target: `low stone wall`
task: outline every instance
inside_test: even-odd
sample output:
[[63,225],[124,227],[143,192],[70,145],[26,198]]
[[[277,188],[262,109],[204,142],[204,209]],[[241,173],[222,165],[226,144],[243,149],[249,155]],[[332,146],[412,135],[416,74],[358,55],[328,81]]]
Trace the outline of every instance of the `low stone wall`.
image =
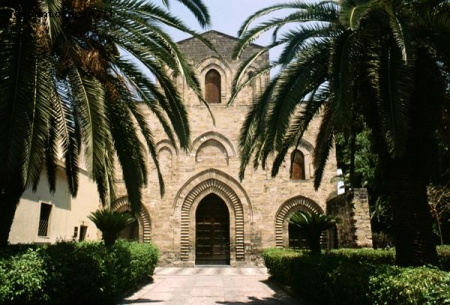
[[327,214],[340,217],[342,219],[342,223],[337,225],[336,237],[332,243],[332,247],[340,247],[355,248],[372,247],[372,236],[367,188],[360,188],[337,196],[327,202]]

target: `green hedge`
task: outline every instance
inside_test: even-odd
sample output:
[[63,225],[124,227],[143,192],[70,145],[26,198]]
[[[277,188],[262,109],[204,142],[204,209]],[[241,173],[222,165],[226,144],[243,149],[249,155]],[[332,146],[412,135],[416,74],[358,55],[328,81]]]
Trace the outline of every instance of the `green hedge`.
[[0,304],[112,304],[127,291],[137,287],[148,279],[153,273],[159,257],[159,250],[152,244],[139,244],[134,242],[118,241],[110,251],[100,242],[86,242],[78,243],[66,242],[53,245],[38,247],[11,246],[0,253]]
[[424,267],[412,268],[403,268],[391,266],[384,271],[384,272],[370,278],[368,295],[374,305],[391,305],[389,304],[404,305],[414,304],[420,305],[424,304],[433,305],[441,305],[450,304],[450,273],[434,269]]
[[[294,293],[303,299],[317,305],[324,304],[337,305],[368,304],[450,304],[449,273],[441,270],[429,268],[402,268],[393,266],[395,259],[395,252],[391,251],[364,249],[347,249],[335,250],[319,256],[315,256],[305,252],[296,252],[291,250],[275,249],[270,249],[264,252],[264,259],[270,274],[279,282],[290,287]],[[448,249],[439,250],[440,262],[448,262]]]

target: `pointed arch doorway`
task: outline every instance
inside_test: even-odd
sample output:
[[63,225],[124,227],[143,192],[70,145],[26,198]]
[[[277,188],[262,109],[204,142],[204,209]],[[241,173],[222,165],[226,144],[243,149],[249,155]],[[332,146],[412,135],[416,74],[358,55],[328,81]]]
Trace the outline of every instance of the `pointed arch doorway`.
[[196,210],[196,250],[195,263],[198,265],[226,265],[230,264],[230,217],[227,205],[218,195],[211,193],[202,199]]

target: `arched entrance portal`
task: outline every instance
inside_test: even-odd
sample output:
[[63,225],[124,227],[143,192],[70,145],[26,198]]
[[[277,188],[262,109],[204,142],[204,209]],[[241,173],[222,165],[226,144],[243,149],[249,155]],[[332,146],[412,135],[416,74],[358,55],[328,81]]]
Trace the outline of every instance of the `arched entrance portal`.
[[195,264],[230,264],[230,218],[228,209],[226,204],[220,197],[213,193],[211,193],[202,199],[197,208],[196,213],[196,257]]

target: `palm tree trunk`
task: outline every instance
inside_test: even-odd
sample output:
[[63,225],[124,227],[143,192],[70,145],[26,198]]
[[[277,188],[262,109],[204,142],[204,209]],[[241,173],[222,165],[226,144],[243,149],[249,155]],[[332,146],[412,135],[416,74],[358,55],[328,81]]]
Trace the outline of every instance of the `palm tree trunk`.
[[396,256],[397,264],[401,266],[419,266],[427,264],[437,265],[436,237],[433,233],[433,221],[427,198],[427,187],[430,176],[430,162],[433,157],[433,138],[435,134],[440,102],[446,99],[446,93],[447,84],[440,75],[439,69],[432,58],[425,49],[417,49],[415,64],[417,68],[414,77],[414,89],[412,93],[409,112],[410,128],[408,132],[407,152],[401,159],[393,159],[387,164],[390,178],[394,236],[396,245]]
[[[393,224],[397,264],[401,266],[420,266],[428,264],[437,265],[437,254],[434,236],[432,229],[432,225],[433,221],[427,201],[426,182],[419,174],[414,172],[413,162],[404,159],[391,162],[391,198],[393,214]],[[408,154],[410,159],[412,154]],[[420,160],[415,161],[420,163]]]
[[320,240],[321,234],[318,235],[312,234],[308,237],[309,246],[312,254],[316,255],[320,255],[321,253],[321,247]]
[[14,218],[15,213],[21,196],[23,192],[22,190],[17,190],[9,191],[11,190],[6,190],[0,193],[0,247],[6,247],[8,244],[9,235],[10,231]]

